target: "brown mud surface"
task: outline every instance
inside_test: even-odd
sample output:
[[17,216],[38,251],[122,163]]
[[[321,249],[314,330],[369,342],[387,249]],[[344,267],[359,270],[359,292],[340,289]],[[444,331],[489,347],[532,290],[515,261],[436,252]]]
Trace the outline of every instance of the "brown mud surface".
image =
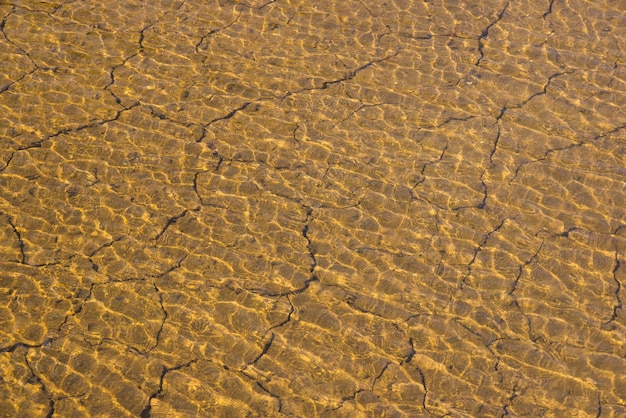
[[336,417],[523,416],[626,416],[626,64],[626,4],[625,0],[353,1],[15,1],[0,1],[0,417],[140,416],[145,417],[250,416]]

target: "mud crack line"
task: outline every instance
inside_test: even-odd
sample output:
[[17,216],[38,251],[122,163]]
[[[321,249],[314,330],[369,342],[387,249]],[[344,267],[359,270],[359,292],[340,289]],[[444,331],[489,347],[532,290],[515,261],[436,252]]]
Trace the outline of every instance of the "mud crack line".
[[425,376],[422,370],[418,367],[416,367],[416,369],[420,376],[421,380],[421,384],[423,387],[424,391],[424,395],[422,399],[422,406],[424,410],[428,412],[427,402],[428,390]]
[[464,289],[467,279],[471,276],[472,272],[472,267],[476,260],[479,254],[486,245],[488,241],[491,236],[502,228],[504,224],[510,218],[506,218],[501,221],[499,225],[489,232],[484,235],[483,239],[474,250],[473,258],[468,263],[466,272],[462,278],[459,284],[459,289]]
[[484,57],[484,53],[483,49],[484,47],[483,40],[487,38],[489,33],[489,30],[501,20],[505,13],[509,5],[508,0],[503,9],[496,15],[496,19],[493,21],[486,27],[478,38],[478,51],[480,55],[475,65],[479,66]]
[[153,346],[147,350],[149,352],[155,349],[159,344],[159,342],[163,328],[169,316],[169,315],[163,303],[163,296],[161,291],[154,282],[152,284],[158,296],[159,305],[163,315],[161,323],[159,328],[155,336],[155,342]]
[[542,248],[544,244],[543,240],[535,252],[527,261],[522,264],[518,265],[518,272],[510,290],[509,290],[508,294],[514,298],[514,302],[517,307],[521,310],[521,308],[518,303],[517,299],[514,293],[517,289],[517,287],[525,269],[525,268],[535,260]]
[[622,309],[622,301],[620,296],[620,292],[622,287],[621,283],[617,277],[617,272],[619,271],[621,264],[618,258],[618,253],[616,250],[615,255],[615,264],[614,268],[612,272],[613,280],[615,281],[616,285],[615,293],[616,303],[613,308],[613,311],[611,317],[605,324],[609,324],[617,318],[617,310]]
[[545,152],[543,156],[533,160],[524,162],[519,165],[515,171],[514,176],[507,183],[510,184],[517,179],[518,175],[522,168],[528,165],[536,163],[547,160],[550,156],[552,154],[559,152],[565,151],[599,141],[601,139],[618,132],[621,130],[626,129],[626,124],[624,124],[614,128],[609,131],[604,132],[599,134],[592,138],[588,139],[582,139],[576,142],[563,146],[555,148],[550,149]]
[[498,144],[500,139],[501,133],[501,129],[499,125],[498,124],[498,129],[497,134],[494,141],[489,157],[490,163],[493,164],[493,160],[495,153],[496,153]]
[[495,117],[497,123],[503,117],[507,110],[512,109],[518,109],[524,106],[537,97],[543,95],[547,95],[547,89],[555,78],[559,77],[563,75],[574,73],[574,71],[570,70],[552,74],[549,76],[546,82],[541,90],[531,95],[526,99],[522,101],[515,105],[509,106],[505,106],[501,109],[499,114]]
[[164,380],[166,376],[169,372],[179,370],[197,362],[198,360],[194,359],[186,363],[169,368],[163,366],[159,382],[159,386],[157,390],[149,396],[148,403],[144,409],[140,412],[140,418],[151,418],[151,401],[156,398],[158,398],[163,391]]
[[[202,36],[198,42],[196,43],[195,48],[196,53],[199,53],[200,49],[208,38],[217,33],[230,27],[238,21],[241,15],[241,11],[240,11],[234,20],[227,24],[227,25],[214,29],[211,30]],[[205,49],[204,47],[201,49]]]
[[355,390],[351,395],[345,396],[339,401],[337,406],[333,408],[325,410],[324,412],[327,413],[338,410],[342,408],[346,402],[350,401],[354,401],[359,394],[363,392],[367,392],[368,391],[374,393],[376,383],[382,376],[388,368],[391,363],[393,362],[387,361],[380,371],[377,376],[374,377],[371,384],[369,389],[361,388]]
[[123,113],[141,105],[139,101],[138,101],[129,106],[117,111],[114,117],[100,121],[97,121],[71,128],[64,128],[39,140],[18,148],[10,153],[4,166],[5,167],[0,168],[0,173],[7,169],[14,156],[18,152],[36,148],[41,148],[43,143],[64,134],[74,133],[91,128],[104,125],[107,123],[117,121]]
[[162,229],[154,238],[154,240],[158,240],[166,231],[170,226],[174,224],[180,219],[187,215],[190,211],[197,211],[201,210],[199,205],[198,207],[190,209],[185,209],[184,211],[177,215],[170,217]]
[[38,383],[48,400],[49,410],[45,418],[52,418],[55,413],[55,400],[51,392],[50,393],[42,379],[35,372],[34,368],[30,363],[28,359],[27,353],[24,354],[24,359],[27,366],[35,380]]
[[553,12],[553,5],[555,1],[556,0],[550,0],[549,7],[548,5],[548,9],[544,14],[543,12],[542,18],[544,19]]
[[315,253],[312,247],[312,242],[308,236],[309,226],[309,222],[314,218],[312,217],[313,209],[310,207],[305,207],[307,212],[302,231],[302,236],[306,239],[307,243],[307,250],[309,255],[311,259],[311,264],[309,268],[309,272],[313,274],[313,272],[317,266],[317,262],[316,258]]
[[17,240],[20,252],[20,261],[19,259],[20,264],[28,264],[26,261],[25,249],[25,245],[23,240],[21,234],[14,223],[10,217],[6,217],[9,224],[12,228]]
[[206,123],[200,125],[202,132],[200,136],[196,141],[198,143],[202,142],[206,136],[207,129],[214,123],[222,121],[227,120],[235,116],[237,113],[246,109],[251,105],[256,104],[255,111],[259,109],[260,105],[257,103],[263,100],[269,100],[266,98],[260,98],[253,101],[248,101],[244,103],[238,107],[232,110],[227,114],[223,116],[217,117]]
[[413,192],[415,188],[426,180],[425,172],[426,170],[429,166],[434,165],[442,161],[448,148],[449,144],[447,142],[441,151],[441,152],[438,158],[435,159],[424,163],[421,168],[420,174],[421,178],[414,184],[410,190]]
[[19,348],[23,348],[27,349],[44,347],[48,345],[55,340],[52,338],[46,338],[42,343],[38,344],[29,344],[21,342],[17,342],[11,345],[6,347],[0,348],[0,353],[5,353],[9,352],[9,353],[13,352]]
[[308,91],[319,90],[327,89],[329,86],[351,80],[356,77],[359,72],[366,69],[375,64],[383,62],[392,58],[396,56],[401,52],[399,50],[392,54],[379,59],[375,59],[368,62],[355,69],[349,71],[346,76],[335,80],[327,81],[322,82],[321,87],[314,87],[306,88],[292,92],[288,92],[281,97],[281,101],[290,96],[299,93]]
[[508,402],[502,407],[503,412],[501,416],[503,417],[508,415],[509,417],[510,413],[508,409],[512,404],[514,400],[518,397],[518,390],[517,392],[518,387],[518,383],[516,382],[513,387],[511,391],[511,394],[507,399]]

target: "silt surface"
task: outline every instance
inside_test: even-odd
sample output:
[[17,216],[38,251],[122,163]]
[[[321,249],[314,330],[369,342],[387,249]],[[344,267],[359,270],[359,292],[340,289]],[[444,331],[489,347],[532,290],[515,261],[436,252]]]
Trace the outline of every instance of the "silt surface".
[[0,417],[196,417],[200,416],[457,417],[610,417],[626,415],[626,67],[626,4],[623,0],[353,1],[254,0],[232,1],[15,1],[0,2]]

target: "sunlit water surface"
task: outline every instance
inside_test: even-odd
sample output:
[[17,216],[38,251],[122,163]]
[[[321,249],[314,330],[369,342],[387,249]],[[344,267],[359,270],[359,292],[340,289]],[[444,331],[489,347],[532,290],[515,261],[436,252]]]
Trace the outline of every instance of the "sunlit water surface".
[[626,66],[626,2],[569,0],[409,1],[17,1],[0,1],[0,415],[8,417],[117,417],[278,416],[309,417],[626,416]]

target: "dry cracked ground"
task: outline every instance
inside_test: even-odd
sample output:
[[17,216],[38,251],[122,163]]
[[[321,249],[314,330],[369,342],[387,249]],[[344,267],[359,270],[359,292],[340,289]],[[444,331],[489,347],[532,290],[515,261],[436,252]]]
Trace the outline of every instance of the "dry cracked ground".
[[249,1],[14,1],[0,1],[0,415],[9,417],[164,416],[420,417],[439,416],[624,416],[626,412],[626,130],[626,1],[543,0]]

